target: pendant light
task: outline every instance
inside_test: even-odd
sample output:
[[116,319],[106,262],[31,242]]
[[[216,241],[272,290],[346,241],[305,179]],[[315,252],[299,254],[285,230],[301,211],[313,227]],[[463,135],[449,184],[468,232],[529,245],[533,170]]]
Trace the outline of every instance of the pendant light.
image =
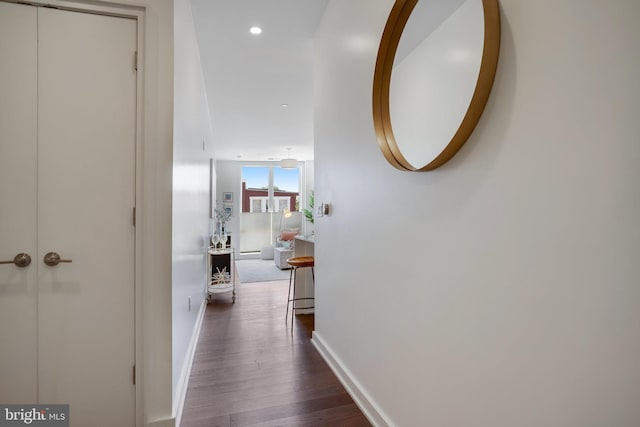
[[290,157],[290,152],[291,148],[287,148],[288,154],[287,153],[287,158],[282,159],[280,162],[280,167],[283,169],[293,169],[297,168],[297,160],[293,158]]

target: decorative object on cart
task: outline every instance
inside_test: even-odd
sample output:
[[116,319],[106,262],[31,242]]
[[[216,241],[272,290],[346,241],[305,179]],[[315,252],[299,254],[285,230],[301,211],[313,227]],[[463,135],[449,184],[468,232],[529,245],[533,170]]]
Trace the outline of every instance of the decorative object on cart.
[[304,209],[302,210],[306,220],[313,224],[314,222],[314,207],[315,203],[314,198],[314,193],[313,189],[310,193],[309,200],[309,205],[310,209]]
[[215,232],[211,237],[211,248],[217,251],[225,250],[230,248],[231,244],[230,240],[231,236],[230,233],[224,232]]
[[216,230],[221,233],[226,231],[226,224],[232,216],[232,211],[231,207],[218,205],[215,210],[216,226]]
[[226,271],[227,267],[225,266],[221,271],[218,266],[217,268],[216,266],[216,273],[214,273],[212,277],[213,281],[212,285],[222,285],[230,281],[230,275],[231,274]]
[[219,240],[221,248],[222,249],[223,249],[227,248],[229,235],[224,229],[219,236]]
[[224,206],[224,208],[225,214],[231,217],[233,212],[233,207],[231,206]]

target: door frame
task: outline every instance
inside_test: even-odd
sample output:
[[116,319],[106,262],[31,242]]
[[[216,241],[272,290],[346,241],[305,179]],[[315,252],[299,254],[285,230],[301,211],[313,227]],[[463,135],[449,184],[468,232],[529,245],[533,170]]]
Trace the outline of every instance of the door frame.
[[113,0],[109,2],[85,0],[1,0],[5,2],[54,7],[66,10],[130,18],[137,20],[136,131],[135,209],[131,216],[135,224],[135,300],[134,304],[135,340],[135,370],[131,375],[136,384],[135,397],[135,425],[172,426],[175,422],[172,415],[171,310],[171,222],[173,87],[173,0]]

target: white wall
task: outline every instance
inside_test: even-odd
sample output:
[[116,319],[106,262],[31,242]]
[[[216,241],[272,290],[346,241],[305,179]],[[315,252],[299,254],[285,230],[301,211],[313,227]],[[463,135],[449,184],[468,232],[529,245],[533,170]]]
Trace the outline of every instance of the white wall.
[[491,98],[477,127],[462,150],[444,167],[428,173],[399,172],[386,163],[377,146],[371,116],[371,89],[377,46],[393,0],[331,1],[316,38],[315,136],[316,202],[333,202],[333,214],[316,220],[316,313],[314,341],[338,362],[379,425],[566,427],[640,425],[640,309],[640,185],[640,119],[640,86],[636,80],[640,72],[640,3],[632,0],[599,1],[501,0],[502,32],[501,57]]
[[207,99],[193,23],[190,0],[176,0],[174,4],[175,22],[174,100],[173,215],[172,310],[173,338],[172,343],[174,412],[186,389],[191,356],[197,337],[194,333],[198,324],[199,315],[205,306],[206,261],[205,254],[209,239],[210,227],[209,213],[210,203],[210,159],[212,155],[212,137]]

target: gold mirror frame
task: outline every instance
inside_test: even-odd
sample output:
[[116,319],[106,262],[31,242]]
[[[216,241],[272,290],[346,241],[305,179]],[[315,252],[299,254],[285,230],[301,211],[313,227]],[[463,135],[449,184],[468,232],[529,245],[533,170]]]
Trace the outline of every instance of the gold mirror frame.
[[415,6],[419,0],[396,0],[386,23],[380,44],[376,62],[373,85],[373,120],[378,143],[385,158],[395,168],[405,171],[429,171],[441,166],[454,156],[464,144],[474,129],[484,109],[492,87],[498,62],[500,42],[500,21],[498,0],[482,0],[484,15],[484,44],[479,74],[474,92],[465,115],[458,129],[448,144],[434,159],[424,166],[415,167],[404,157],[397,145],[392,129],[389,104],[389,94],[392,70],[397,49],[404,29]]

